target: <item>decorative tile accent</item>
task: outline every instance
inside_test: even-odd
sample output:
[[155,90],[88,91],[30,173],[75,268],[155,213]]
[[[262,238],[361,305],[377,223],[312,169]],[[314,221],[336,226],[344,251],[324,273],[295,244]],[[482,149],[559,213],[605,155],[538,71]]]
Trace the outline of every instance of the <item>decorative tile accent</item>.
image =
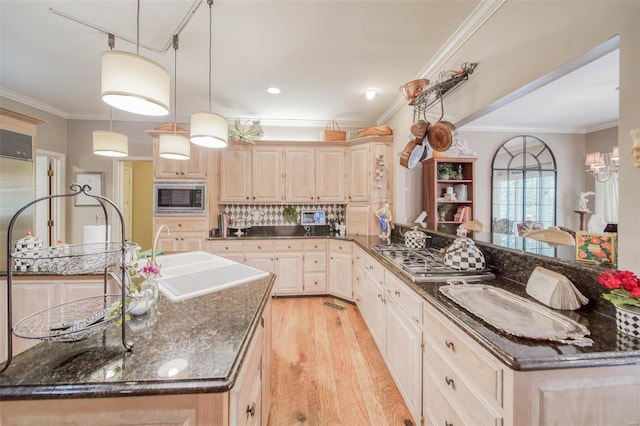
[[[295,224],[284,221],[282,214],[284,208],[290,205],[239,204],[231,204],[229,205],[221,205],[221,211],[229,215],[230,221],[243,220],[253,226],[295,226],[300,223]],[[295,208],[299,216],[301,210],[325,210],[326,214],[327,220],[335,220],[339,223],[344,223],[345,219],[345,204],[304,204],[302,205],[291,205]]]

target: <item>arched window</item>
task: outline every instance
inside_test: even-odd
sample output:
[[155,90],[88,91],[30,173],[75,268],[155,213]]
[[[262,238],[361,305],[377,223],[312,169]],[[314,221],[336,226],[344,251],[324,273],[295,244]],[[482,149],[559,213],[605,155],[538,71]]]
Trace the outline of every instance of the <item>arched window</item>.
[[492,164],[492,234],[494,243],[531,252],[553,255],[555,250],[546,244],[530,239],[519,238],[526,230],[547,228],[556,224],[556,201],[557,173],[555,158],[548,146],[539,138],[527,135],[522,135],[508,139],[495,153]]

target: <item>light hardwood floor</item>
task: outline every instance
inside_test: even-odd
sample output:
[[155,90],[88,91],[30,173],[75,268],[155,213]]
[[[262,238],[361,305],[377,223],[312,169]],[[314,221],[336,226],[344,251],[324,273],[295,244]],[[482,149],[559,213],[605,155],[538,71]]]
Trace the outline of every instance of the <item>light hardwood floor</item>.
[[[269,426],[312,425],[405,425],[411,417],[405,404],[358,309],[353,305],[331,297],[311,297],[307,298],[277,298],[273,300],[273,312],[272,402],[270,409]],[[323,302],[330,302],[346,308],[342,311],[326,306]]]

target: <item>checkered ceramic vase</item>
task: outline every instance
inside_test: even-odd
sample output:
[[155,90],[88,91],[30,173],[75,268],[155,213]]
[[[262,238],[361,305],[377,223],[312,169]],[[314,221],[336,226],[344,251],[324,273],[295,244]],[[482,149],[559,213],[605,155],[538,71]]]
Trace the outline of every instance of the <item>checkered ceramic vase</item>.
[[637,338],[640,338],[640,307],[630,306],[627,305],[621,306],[616,305],[616,322],[618,330],[622,332]]

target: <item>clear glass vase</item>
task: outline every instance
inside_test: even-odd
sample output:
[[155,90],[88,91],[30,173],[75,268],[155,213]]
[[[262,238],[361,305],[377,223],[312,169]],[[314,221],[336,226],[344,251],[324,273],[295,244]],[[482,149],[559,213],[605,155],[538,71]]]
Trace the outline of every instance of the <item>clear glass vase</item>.
[[141,284],[141,288],[139,292],[129,294],[136,299],[136,305],[128,312],[132,315],[144,315],[150,308],[154,306],[158,298],[158,286],[156,278],[148,278]]

